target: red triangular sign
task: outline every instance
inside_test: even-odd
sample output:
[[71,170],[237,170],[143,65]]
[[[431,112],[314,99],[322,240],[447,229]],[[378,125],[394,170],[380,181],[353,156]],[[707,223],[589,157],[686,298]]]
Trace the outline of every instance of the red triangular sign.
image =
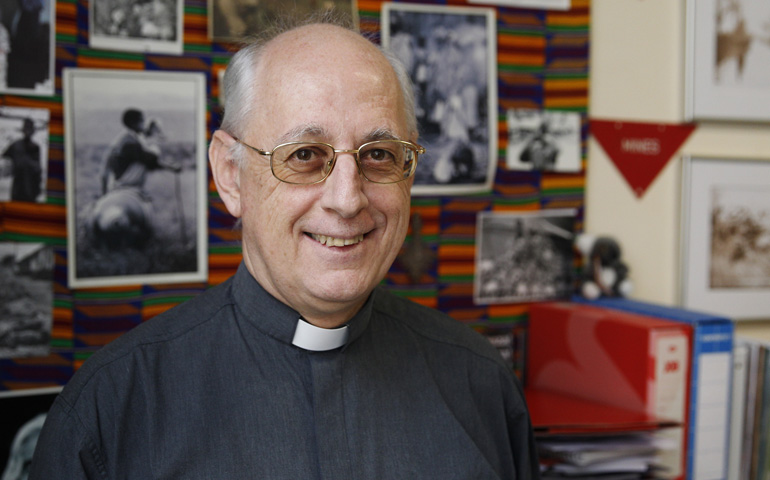
[[591,133],[618,169],[639,199],[696,127],[694,124],[671,124],[628,122],[591,119],[590,124]]

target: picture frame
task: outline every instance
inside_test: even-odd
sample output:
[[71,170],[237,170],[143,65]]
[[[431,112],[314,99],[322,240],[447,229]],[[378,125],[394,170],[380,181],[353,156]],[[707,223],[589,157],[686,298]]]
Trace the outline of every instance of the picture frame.
[[47,198],[48,158],[50,110],[41,108],[13,107],[0,106],[0,202],[17,201],[44,203]]
[[717,313],[735,320],[754,319],[767,319],[770,315],[770,275],[766,274],[770,261],[770,167],[770,161],[685,156],[683,160],[681,259],[681,286],[680,303],[686,308]]
[[0,242],[0,317],[0,358],[44,357],[49,356],[53,324],[54,278],[55,259],[52,246],[37,242]]
[[576,209],[554,209],[525,212],[495,211],[482,211],[477,214],[475,268],[473,294],[475,304],[515,303],[569,299],[574,291],[574,242]]
[[50,96],[54,94],[55,86],[55,20],[56,0],[40,0],[36,2],[1,2],[0,7],[0,94],[8,94],[34,96]]
[[[282,0],[207,0],[208,12],[208,35],[211,40],[219,42],[241,42],[246,37],[259,34],[267,28],[271,27],[276,19],[285,14],[287,7],[286,2]],[[339,14],[348,15],[357,27],[358,23],[358,11],[355,0],[332,0],[321,2],[310,0],[293,0],[290,5],[291,13],[300,16],[306,16],[319,9],[318,5],[322,4],[324,9],[332,9]]]
[[518,170],[564,172],[580,172],[582,167],[581,150],[581,120],[579,112],[529,109],[510,109],[506,112],[508,135],[508,142],[506,152],[506,165],[509,170]]
[[204,73],[67,68],[63,71],[67,221],[68,280],[70,288],[165,283],[203,282],[207,277],[207,223],[206,81]]
[[505,7],[525,8],[551,10],[569,10],[571,7],[571,0],[469,0],[468,4],[476,4],[495,5]]
[[687,121],[700,120],[770,121],[770,64],[766,60],[770,54],[770,44],[763,40],[767,35],[763,25],[770,16],[770,4],[761,0],[687,0],[685,117]]
[[497,48],[496,13],[493,8],[430,5],[386,2],[382,4],[381,21],[381,39],[383,47],[390,50],[403,62],[414,85],[416,114],[420,136],[418,143],[426,148],[418,163],[412,190],[412,195],[470,194],[491,191],[498,163]]
[[182,55],[184,28],[183,24],[184,10],[183,0],[154,0],[150,2],[128,2],[121,0],[90,0],[89,5],[89,47],[94,48],[118,51],[156,53]]
[[62,387],[41,388],[0,391],[0,478],[27,478],[26,474],[41,430],[47,414],[55,399],[61,391]]

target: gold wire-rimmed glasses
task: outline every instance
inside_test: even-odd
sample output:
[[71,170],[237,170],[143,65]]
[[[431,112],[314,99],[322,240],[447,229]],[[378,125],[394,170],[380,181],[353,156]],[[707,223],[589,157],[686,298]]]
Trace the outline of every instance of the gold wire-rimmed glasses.
[[363,144],[356,150],[336,149],[330,144],[319,142],[289,142],[278,145],[271,151],[261,150],[235,138],[236,141],[261,155],[269,157],[272,174],[280,181],[291,184],[308,185],[323,182],[331,173],[336,163],[338,153],[348,153],[354,156],[360,173],[370,182],[380,184],[391,184],[406,180],[414,174],[419,154],[425,154],[425,148],[412,142],[393,139],[372,141]]

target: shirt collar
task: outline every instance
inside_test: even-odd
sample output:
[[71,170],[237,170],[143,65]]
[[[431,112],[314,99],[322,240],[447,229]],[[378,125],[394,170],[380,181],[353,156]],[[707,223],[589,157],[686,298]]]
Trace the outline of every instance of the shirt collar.
[[[253,277],[242,261],[234,277],[232,289],[233,299],[239,313],[251,324],[262,332],[287,344],[292,345],[300,316],[295,310],[281,302],[267,292]],[[347,324],[347,339],[343,348],[350,344],[363,334],[369,323],[373,311],[374,295],[372,292],[364,305]]]

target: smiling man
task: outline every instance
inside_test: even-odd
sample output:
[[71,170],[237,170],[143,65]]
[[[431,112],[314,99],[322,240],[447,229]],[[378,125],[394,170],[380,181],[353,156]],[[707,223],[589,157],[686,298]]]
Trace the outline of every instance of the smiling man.
[[312,23],[290,29],[241,49],[230,62],[224,82],[227,100],[222,128],[213,134],[209,152],[215,184],[229,212],[242,222],[243,262],[232,279],[132,330],[88,360],[54,403],[38,445],[31,478],[370,479],[527,479],[539,476],[529,417],[518,382],[489,343],[467,327],[434,310],[400,299],[377,287],[397,255],[407,231],[413,173],[420,154],[409,79],[397,63],[356,32],[328,23]]

